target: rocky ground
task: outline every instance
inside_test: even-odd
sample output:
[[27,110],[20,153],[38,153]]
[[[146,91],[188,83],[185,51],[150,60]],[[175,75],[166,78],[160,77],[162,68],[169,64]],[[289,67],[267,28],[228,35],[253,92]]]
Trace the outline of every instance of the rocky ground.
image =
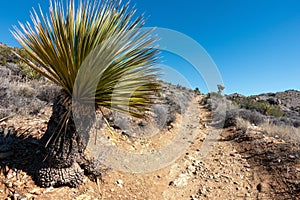
[[[35,162],[32,155],[39,153],[37,149],[38,140],[45,131],[52,110],[49,105],[42,109],[35,115],[17,116],[1,120],[0,141],[0,162],[1,168],[0,181],[0,199],[123,199],[194,199],[299,199],[300,193],[300,148],[298,143],[291,141],[285,141],[277,137],[269,137],[256,126],[250,126],[245,130],[240,130],[235,127],[231,127],[224,129],[218,129],[210,126],[211,118],[211,113],[206,106],[201,104],[202,94],[193,98],[184,114],[177,114],[176,120],[172,122],[170,127],[148,138],[140,139],[123,134],[115,130],[116,140],[110,142],[116,147],[134,152],[146,152],[161,148],[182,133],[189,139],[183,141],[190,143],[176,160],[163,168],[145,173],[130,173],[111,168],[104,171],[102,180],[93,182],[86,177],[83,185],[78,188],[61,187],[57,188],[41,188],[36,186],[32,178]],[[101,130],[103,135],[108,136],[109,133],[105,127]]]

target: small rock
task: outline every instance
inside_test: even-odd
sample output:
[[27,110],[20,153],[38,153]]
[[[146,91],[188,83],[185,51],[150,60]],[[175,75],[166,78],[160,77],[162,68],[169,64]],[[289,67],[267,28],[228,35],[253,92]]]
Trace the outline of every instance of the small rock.
[[53,186],[50,186],[50,187],[44,190],[43,193],[44,194],[51,192],[53,190],[54,190]]
[[8,184],[6,185],[8,188],[12,188],[13,187],[13,183],[12,182],[8,182],[10,183],[6,183]]
[[238,185],[239,185],[239,182],[233,182],[233,184]]
[[269,187],[267,183],[259,183],[256,187],[259,192],[267,192],[268,191],[268,187]]
[[187,168],[190,173],[195,173],[196,171],[196,167],[192,165],[189,165],[188,168]]
[[22,182],[18,180],[19,181],[15,181],[13,184],[13,186],[17,186],[18,187],[22,185],[24,183]]
[[207,191],[206,187],[204,186],[199,190],[199,194],[202,195],[203,194],[204,195]]
[[178,178],[175,180],[174,181],[174,186],[180,187],[182,186],[186,186],[188,184],[188,180],[190,177],[186,174],[180,174]]
[[290,160],[291,159],[295,159],[296,157],[293,155],[289,155]]
[[120,178],[118,181],[117,179],[117,185],[121,188],[123,188],[123,182]]
[[192,195],[191,198],[191,200],[198,200],[198,198],[196,196]]
[[42,193],[41,189],[37,188],[32,189],[34,190],[29,191],[29,193],[36,195],[41,195]]
[[13,199],[20,200],[27,200],[27,197],[22,195],[17,191],[14,191],[13,198]]
[[7,179],[11,179],[15,177],[16,173],[11,169],[10,169],[7,174],[6,177]]

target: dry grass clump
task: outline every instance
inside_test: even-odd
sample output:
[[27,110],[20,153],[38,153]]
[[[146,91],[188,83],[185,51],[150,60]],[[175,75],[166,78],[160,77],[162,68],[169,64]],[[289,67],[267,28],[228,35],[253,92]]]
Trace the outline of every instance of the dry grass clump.
[[236,120],[236,127],[241,130],[245,132],[246,132],[248,128],[252,126],[252,125],[249,121],[244,119],[240,117],[237,117]]
[[[260,130],[266,135],[273,137],[277,137],[287,141],[291,141],[296,143],[300,143],[300,128],[297,128],[293,126],[287,125],[280,125],[274,124],[268,120],[266,121],[258,126],[257,126],[259,130]],[[246,132],[249,128],[253,127],[254,124],[251,123],[247,120],[240,117],[237,117],[236,120],[236,127],[244,132]]]
[[269,122],[262,123],[260,127],[263,129],[263,130],[265,134],[269,135],[269,136],[282,138],[282,139],[295,142],[300,142],[300,128],[297,128],[293,126],[287,125],[279,125],[273,124]]

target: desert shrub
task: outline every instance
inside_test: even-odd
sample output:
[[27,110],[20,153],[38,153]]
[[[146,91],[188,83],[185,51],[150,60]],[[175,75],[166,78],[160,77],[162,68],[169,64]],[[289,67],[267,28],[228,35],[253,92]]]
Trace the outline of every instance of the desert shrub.
[[37,93],[36,97],[42,101],[48,102],[48,103],[53,101],[54,99],[58,94],[61,88],[58,86],[48,82],[47,82],[43,84],[42,84],[38,87],[37,88]]
[[260,113],[256,111],[246,110],[245,109],[241,109],[240,111],[239,109],[239,113],[238,116],[243,119],[246,120],[252,124],[258,125],[264,123],[264,122],[266,119],[266,117]]
[[294,120],[293,122],[293,126],[297,128],[300,128],[300,120]]
[[0,65],[6,65],[7,63],[7,61],[5,57],[1,57],[0,55]]
[[0,77],[6,78],[10,76],[11,75],[11,71],[6,67],[4,66],[0,66]]
[[269,105],[268,107],[267,105],[266,115],[277,117],[281,117],[285,116],[285,113],[281,110],[279,106],[275,105]]
[[232,110],[227,110],[226,113],[226,115],[224,123],[224,128],[230,127],[231,126],[235,126],[237,124],[238,110],[236,109],[230,109]]
[[224,101],[224,97],[220,94],[215,92],[210,92],[212,93],[209,93],[202,99],[201,104],[206,105],[208,109],[212,111],[212,110],[216,110],[218,106],[220,103],[220,102]]
[[23,58],[29,59],[29,60],[33,61],[23,48],[12,47],[1,44],[0,45],[0,63],[3,62],[9,62],[17,64],[20,60],[13,52],[13,51],[20,55]]
[[271,105],[277,105],[277,103],[275,99],[273,98],[269,98],[265,100]]
[[236,126],[237,124],[237,119],[239,118],[247,121],[251,124],[258,125],[264,123],[266,119],[266,117],[260,113],[256,111],[254,111],[242,109],[234,108],[235,107],[231,108],[228,108],[226,111],[225,116],[221,115],[220,113],[216,112],[213,115],[213,120],[215,121],[219,121],[219,123],[222,119],[222,117],[224,122],[223,127],[226,128],[232,126]]
[[38,89],[41,84],[41,82],[34,84],[34,81],[21,81],[11,78],[10,76],[6,77],[0,77],[0,109],[1,113],[0,116],[4,116],[15,114],[21,115],[34,114],[38,113],[46,104],[46,102],[39,100],[41,99],[36,98]]
[[244,132],[250,127],[251,127],[251,123],[247,120],[244,119],[240,117],[237,117],[236,120],[236,127]]
[[114,111],[113,111],[108,118],[108,119],[110,126],[116,129],[120,129],[125,131],[129,131],[130,127],[133,125],[132,121],[130,117],[122,113],[121,113]]
[[166,105],[157,104],[152,107],[152,108],[155,115],[155,120],[158,126],[162,128],[169,125],[176,120],[176,116],[174,112],[171,112],[171,111],[170,107]]
[[212,92],[210,93],[209,93],[204,97],[200,103],[206,105],[208,109],[212,111],[212,121],[211,125],[215,127],[222,128],[226,128],[232,126],[236,124],[236,118],[238,115],[238,107],[231,102],[231,101],[227,100],[225,96],[221,95],[220,93]]
[[11,96],[13,96],[21,98],[35,98],[36,96],[36,90],[29,84],[31,83],[17,82],[12,82],[10,86]]
[[292,126],[296,128],[300,127],[300,117],[293,117],[295,118],[287,117],[283,117],[279,118],[273,117],[269,117],[268,120],[270,123],[278,126]]
[[183,114],[186,110],[191,99],[194,94],[195,93],[191,90],[185,87],[178,85],[173,85],[169,83],[160,82],[161,86],[161,89],[157,95],[158,98],[156,104],[161,104],[168,105],[170,108],[170,113],[174,112],[176,113]]
[[18,76],[20,80],[22,78],[22,74],[21,69],[17,64],[9,62],[9,63],[6,64],[7,69],[11,70],[10,71],[10,75],[17,76]]
[[6,99],[7,97],[8,99],[9,91],[9,83],[5,81],[4,82],[3,81],[1,85],[0,83],[0,101],[2,101]]
[[208,98],[215,99],[222,99],[224,96],[220,93],[215,92],[211,92],[207,94]]
[[269,101],[257,100],[253,97],[240,97],[238,98],[230,98],[230,99],[242,108],[258,112],[265,115],[277,117],[281,117],[285,115],[285,113],[281,110],[279,106],[272,101],[270,99]]
[[41,75],[35,71],[30,67],[18,58],[13,52],[15,52],[21,56],[21,57],[29,60],[33,62],[33,61],[25,50],[21,48],[14,47],[14,48],[0,44],[0,65],[6,66],[11,70],[13,75],[21,75],[24,77],[31,79],[37,79],[41,77]]
[[21,69],[23,74],[24,74],[24,76],[30,79],[37,79],[41,78],[41,74],[34,70],[28,65],[24,62],[20,61],[18,64]]
[[3,66],[4,65],[9,62],[13,63],[17,63],[19,60],[17,56],[12,52],[13,50],[17,51],[18,49],[19,48],[15,48],[15,49],[11,47],[3,45],[0,45],[0,62]]
[[10,53],[11,55],[10,49],[9,47],[2,45],[0,45],[0,65],[4,65],[6,64],[8,59],[9,59]]

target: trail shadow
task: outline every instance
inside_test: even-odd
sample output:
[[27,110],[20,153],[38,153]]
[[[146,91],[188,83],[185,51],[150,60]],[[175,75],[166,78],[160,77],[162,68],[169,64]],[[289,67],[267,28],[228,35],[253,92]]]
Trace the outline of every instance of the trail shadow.
[[[268,137],[259,131],[246,133],[240,130],[232,134],[228,135],[225,140],[230,141],[228,140],[234,141],[236,147],[239,153],[247,160],[253,170],[254,168],[258,174],[268,174],[267,176],[271,177],[270,186],[273,190],[276,196],[277,197],[281,197],[284,199],[297,199],[300,195],[300,175],[299,171],[300,159],[300,148],[299,144],[291,141],[284,141],[272,137]],[[259,190],[259,186],[257,189]]]
[[39,167],[42,162],[42,157],[39,148],[39,140],[32,137],[31,136],[27,137],[18,136],[18,135],[13,126],[5,127],[0,127],[0,165],[2,170],[5,176],[6,170],[6,165],[10,169],[22,170],[32,177],[33,181],[36,182],[34,174]]

